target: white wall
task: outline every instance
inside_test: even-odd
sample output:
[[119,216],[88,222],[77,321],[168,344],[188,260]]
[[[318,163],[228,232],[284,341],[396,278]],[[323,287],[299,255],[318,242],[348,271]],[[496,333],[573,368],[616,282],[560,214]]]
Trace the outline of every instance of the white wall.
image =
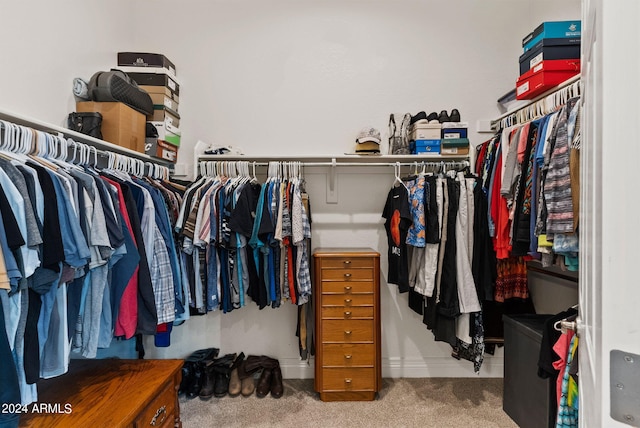
[[[181,84],[180,107],[183,142],[178,158],[189,165],[196,140],[240,147],[249,155],[308,154],[341,154],[352,150],[356,132],[365,125],[374,125],[386,133],[388,114],[459,108],[463,120],[470,122],[471,140],[475,145],[487,138],[475,132],[475,121],[497,116],[496,99],[515,86],[522,37],[543,20],[573,19],[581,15],[579,0],[484,0],[315,1],[141,0],[134,2],[117,1],[14,2],[1,9],[14,11],[21,19],[2,21],[0,41],[5,57],[19,66],[3,68],[0,74],[0,107],[59,124],[73,108],[71,81],[74,76],[90,77],[93,72],[116,64],[115,53],[121,49],[163,53],[175,62]],[[295,333],[295,306],[259,311],[251,303],[245,308],[226,314],[218,312],[195,318],[174,329],[171,348],[157,349],[147,340],[147,357],[183,357],[199,347],[217,346],[223,351],[273,355],[281,360],[285,377],[312,377],[312,366],[299,362]],[[326,169],[309,167],[306,172],[314,216],[313,246],[371,246],[381,252],[386,277],[386,246],[380,215],[392,174],[390,167],[339,169],[339,204],[325,204]],[[472,363],[451,359],[449,347],[435,341],[393,286],[382,282],[383,376],[472,376]],[[487,356],[481,376],[502,376],[502,355]],[[32,31],[16,37],[29,21]]]
[[122,12],[128,8],[129,2],[125,0],[103,1],[64,0],[60,1],[27,0],[23,1],[1,0],[2,17],[0,27],[0,50],[2,57],[0,76],[0,109],[31,117],[58,125],[66,125],[66,118],[69,112],[75,111],[75,100],[72,93],[72,83],[74,76],[89,79],[94,72],[109,69],[117,64],[116,53],[128,47],[134,32],[134,16]]
[[[370,123],[386,134],[388,114],[458,108],[470,127],[472,144],[479,144],[487,138],[475,132],[476,121],[497,116],[496,99],[515,86],[522,38],[542,20],[574,19],[580,16],[580,1],[493,0],[489,1],[277,1],[192,1],[177,3],[167,0],[139,0],[137,13],[159,21],[169,9],[172,17],[171,36],[161,38],[157,32],[136,32],[136,49],[162,52],[174,61],[181,84],[180,112],[183,141],[179,156],[182,162],[189,161],[196,141],[240,147],[247,155],[310,154],[340,154],[352,151],[356,132]],[[338,169],[338,205],[326,204],[326,168],[306,168],[306,174],[313,212],[313,246],[369,246],[382,252],[382,272],[386,278],[386,241],[380,215],[389,185],[393,180],[391,167]],[[266,353],[280,358],[286,377],[312,377],[312,367],[299,362],[295,331],[295,307],[259,310],[252,305],[229,314],[214,313],[192,320],[175,330],[173,347],[148,351],[149,355],[181,357],[197,347],[216,345],[224,352]],[[382,284],[383,376],[472,376],[472,364],[451,359],[449,346],[435,342],[419,316],[408,310],[406,296],[397,294],[395,285]],[[495,356],[487,356],[481,376],[502,376],[502,355],[500,349]]]

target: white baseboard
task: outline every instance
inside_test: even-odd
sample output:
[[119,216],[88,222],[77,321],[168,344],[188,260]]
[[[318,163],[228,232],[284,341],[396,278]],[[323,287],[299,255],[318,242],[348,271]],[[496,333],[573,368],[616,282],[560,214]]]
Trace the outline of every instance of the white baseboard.
[[[465,360],[457,360],[451,357],[411,358],[382,358],[382,376],[386,378],[414,378],[447,377],[469,377],[498,378],[503,377],[504,364],[502,358],[489,357],[484,360],[479,373],[474,373],[472,362]],[[307,362],[294,358],[281,358],[280,364],[284,378],[293,379],[308,379],[314,377],[314,358]]]

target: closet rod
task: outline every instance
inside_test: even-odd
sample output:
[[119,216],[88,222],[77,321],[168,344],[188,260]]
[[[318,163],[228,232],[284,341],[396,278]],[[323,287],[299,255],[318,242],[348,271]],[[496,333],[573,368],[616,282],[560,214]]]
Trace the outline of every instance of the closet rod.
[[570,78],[560,84],[554,88],[538,96],[531,100],[527,104],[513,109],[499,116],[491,121],[492,128],[498,123],[504,119],[508,117],[516,114],[521,111],[530,107],[536,103],[554,94],[563,90],[576,82],[580,81],[581,75],[582,74],[578,74]]
[[102,140],[68,129],[36,119],[22,115],[0,108],[0,119],[14,124],[29,127],[41,131],[57,135],[61,135],[81,143],[87,144],[103,151],[118,153],[130,157],[144,161],[159,164],[173,170],[173,163],[160,159]]
[[[351,167],[370,166],[397,166],[398,164],[401,166],[422,166],[423,163],[428,166],[458,166],[465,167],[470,166],[469,161],[464,160],[462,161],[425,161],[403,162],[380,162],[376,163],[372,162],[338,162],[334,163],[330,162],[299,162],[302,166],[313,167],[324,167],[347,166]],[[270,162],[259,162],[247,161],[249,165],[262,166],[268,166]],[[201,160],[198,162],[236,162],[235,160],[223,160],[219,161],[209,160]],[[296,161],[274,161],[273,162],[298,162]],[[240,159],[237,162],[242,162]]]

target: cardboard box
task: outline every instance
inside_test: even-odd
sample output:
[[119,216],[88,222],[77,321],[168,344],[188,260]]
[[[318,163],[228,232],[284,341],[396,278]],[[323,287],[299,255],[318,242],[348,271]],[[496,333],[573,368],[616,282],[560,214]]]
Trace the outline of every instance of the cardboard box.
[[166,160],[173,163],[177,163],[178,147],[175,146],[163,140],[154,138],[146,139],[145,149],[145,153],[150,156],[157,158]]
[[537,48],[531,50],[520,56],[520,75],[525,73],[540,63],[545,60],[574,59],[580,59],[580,44],[575,45],[563,45],[547,46],[544,42]]
[[154,105],[154,114],[151,116],[147,116],[148,121],[160,122],[164,122],[169,124],[179,129],[180,121],[180,115],[176,112],[163,106],[158,106]]
[[179,104],[174,100],[170,97],[163,94],[153,93],[149,93],[150,98],[151,97],[153,105],[162,107],[163,106],[176,112],[178,112]]
[[181,131],[177,128],[163,121],[157,122],[147,122],[154,126],[158,133],[158,138],[179,147],[181,138]]
[[177,103],[179,103],[179,96],[173,92],[172,92],[170,88],[163,86],[138,85],[141,89],[145,90],[149,94],[163,94],[173,99]]
[[169,88],[172,93],[179,95],[180,89],[179,85],[176,80],[171,78],[168,74],[150,73],[139,72],[126,72],[129,77],[136,82],[139,86],[157,86]]
[[441,141],[438,139],[433,139],[431,140],[417,140],[411,143],[411,149],[413,154],[430,153],[436,154],[440,153],[441,149]]
[[449,138],[451,139],[441,140],[441,155],[469,155],[469,140],[466,138],[457,138],[459,139]]
[[176,75],[176,68],[173,62],[171,62],[168,58],[161,54],[149,53],[125,52],[118,52],[117,56],[118,62],[118,66],[154,67],[159,67],[167,69],[171,74]]
[[78,102],[76,105],[77,112],[100,112],[103,118],[101,130],[104,140],[123,147],[143,153],[145,152],[145,133],[146,121],[145,116],[123,103],[117,102],[89,102]]
[[433,140],[440,139],[441,135],[441,123],[430,124],[432,123],[415,123],[411,130],[410,136],[410,140],[418,141],[419,140]]
[[580,60],[545,60],[518,78],[516,84],[516,95],[517,99],[522,100],[532,99],[574,76],[580,72]]
[[581,20],[575,20],[573,21],[554,21],[544,22],[522,39],[522,45],[525,51],[529,49],[540,40],[546,38],[581,38]]

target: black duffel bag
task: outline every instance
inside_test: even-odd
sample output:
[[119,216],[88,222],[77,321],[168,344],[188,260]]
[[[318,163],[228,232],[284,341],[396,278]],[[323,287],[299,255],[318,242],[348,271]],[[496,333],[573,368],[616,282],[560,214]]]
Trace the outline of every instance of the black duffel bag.
[[103,102],[121,102],[142,113],[148,116],[153,114],[153,103],[149,94],[145,91],[139,88],[136,82],[129,78],[127,74],[118,70],[112,69],[111,71],[105,72],[101,71],[96,73],[92,76],[88,85],[88,95],[92,101]]

